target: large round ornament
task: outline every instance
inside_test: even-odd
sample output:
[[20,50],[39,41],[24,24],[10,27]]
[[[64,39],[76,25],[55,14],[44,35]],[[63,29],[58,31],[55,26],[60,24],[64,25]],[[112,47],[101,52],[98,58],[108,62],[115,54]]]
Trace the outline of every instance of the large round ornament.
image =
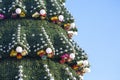
[[72,59],[74,59],[75,58],[75,54],[73,53],[71,53],[69,57]]
[[88,68],[84,68],[84,72],[87,73],[91,72],[92,71]]
[[58,17],[59,21],[63,22],[62,21],[64,20],[64,16],[63,15],[59,15]]
[[16,52],[21,53],[22,53],[23,50],[22,47],[18,46],[16,49]]
[[75,26],[75,23],[71,23],[70,26],[70,28],[75,28],[76,24]]
[[41,15],[45,15],[46,13],[47,12],[43,9],[41,9],[40,12]]
[[22,12],[21,8],[18,8],[14,11],[18,14],[20,14]]
[[75,32],[72,34],[77,35],[78,35],[78,32]]
[[87,65],[89,64],[87,60],[85,60],[84,62],[83,60],[83,65],[85,66],[89,66]]
[[47,52],[48,54],[52,53],[52,49],[51,48],[47,48],[46,50],[46,54]]

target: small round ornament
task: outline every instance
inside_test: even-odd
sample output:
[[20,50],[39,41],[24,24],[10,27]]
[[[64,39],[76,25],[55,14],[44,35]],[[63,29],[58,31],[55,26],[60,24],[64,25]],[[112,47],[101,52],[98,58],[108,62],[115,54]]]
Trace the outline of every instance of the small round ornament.
[[18,8],[14,11],[18,14],[20,14],[22,12],[21,8]]
[[62,21],[64,20],[64,16],[63,15],[59,15],[58,17],[59,21],[63,22]]
[[18,59],[22,59],[22,56],[19,52],[16,57]]
[[70,26],[70,28],[75,28],[76,24],[75,26],[75,23],[71,23]]
[[89,64],[87,60],[85,60],[84,62],[83,60],[83,65],[85,66],[89,66],[87,65]]
[[41,15],[45,15],[46,13],[47,12],[43,9],[41,9],[40,12]]
[[21,54],[23,55],[21,56],[26,56],[28,52],[26,51],[28,50],[23,50]]
[[73,54],[72,52],[69,57],[74,60],[75,56],[74,52]]
[[0,14],[0,19],[4,19],[6,17],[2,14]]
[[47,48],[46,50],[46,54],[47,52],[48,54],[52,53],[52,49],[51,48]]
[[87,73],[91,72],[92,71],[88,68],[84,68],[84,72]]
[[72,34],[77,35],[78,35],[78,32],[75,32]]
[[21,53],[22,53],[23,50],[21,46],[19,46],[16,48],[16,52]]

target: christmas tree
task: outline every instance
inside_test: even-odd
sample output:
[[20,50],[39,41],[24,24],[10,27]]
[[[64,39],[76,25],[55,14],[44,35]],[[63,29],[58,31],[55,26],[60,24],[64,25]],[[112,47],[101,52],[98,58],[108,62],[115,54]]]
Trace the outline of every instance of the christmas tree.
[[86,73],[90,71],[89,66],[90,68],[90,64],[89,64],[87,55],[83,49],[78,46],[72,38],[72,36],[77,34],[77,30],[73,17],[70,13],[65,7],[65,0],[0,0],[0,80],[82,80],[83,78],[84,73]]

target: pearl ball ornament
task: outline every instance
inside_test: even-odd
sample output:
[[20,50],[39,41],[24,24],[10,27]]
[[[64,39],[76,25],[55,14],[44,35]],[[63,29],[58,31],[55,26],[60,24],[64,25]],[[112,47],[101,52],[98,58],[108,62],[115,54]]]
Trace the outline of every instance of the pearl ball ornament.
[[71,59],[74,59],[75,58],[75,54],[73,53],[71,53],[70,56]]
[[18,46],[16,49],[16,52],[21,53],[22,53],[23,50],[22,47]]
[[18,8],[14,11],[18,14],[19,14],[23,11],[19,8]]
[[58,17],[59,21],[63,21],[64,20],[64,16],[63,15],[59,15]]
[[47,52],[48,54],[52,53],[52,49],[51,48],[47,48],[46,50],[46,54]]
[[46,13],[47,12],[43,9],[41,9],[40,12],[41,15],[45,15]]
[[71,23],[70,27],[73,28],[75,28],[76,24],[75,26],[75,23]]

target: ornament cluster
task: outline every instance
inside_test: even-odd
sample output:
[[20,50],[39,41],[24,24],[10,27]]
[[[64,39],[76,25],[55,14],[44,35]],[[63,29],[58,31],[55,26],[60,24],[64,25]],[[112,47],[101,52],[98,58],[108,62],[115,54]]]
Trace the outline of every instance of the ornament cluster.
[[[60,36],[60,41],[62,42],[61,46],[63,44],[64,46],[65,44],[66,48],[64,51],[62,47],[59,48],[61,49],[58,49],[54,47],[49,35],[47,33],[44,27],[42,25],[41,28],[42,33],[40,35],[41,38],[40,39],[43,44],[40,47],[40,44],[36,44],[36,46],[32,46],[33,49],[35,54],[33,56],[35,55],[39,57],[42,60],[46,60],[50,59],[58,61],[59,63],[63,65],[64,64],[68,64],[72,69],[76,71],[77,74],[82,76],[85,73],[90,72],[89,65],[90,67],[88,60],[87,62],[87,58],[84,58],[85,56],[85,54],[83,54],[83,58],[80,58],[79,59],[80,54],[79,56],[75,49],[78,49],[76,50],[81,51],[78,46],[74,43],[73,45],[74,40],[73,42],[70,38],[70,40],[67,38],[66,37],[63,33],[60,33],[61,37]],[[15,45],[11,45],[12,43],[9,43],[9,48],[8,53],[9,51],[9,56],[14,58],[14,57],[18,59],[26,58],[28,56],[29,58],[29,53],[31,53],[31,45],[30,47],[29,44],[25,44],[26,36],[26,34],[23,34],[21,33],[22,27],[19,23],[17,30],[17,32],[15,35],[14,33],[12,39],[13,41],[12,40],[13,43]],[[3,51],[3,47],[1,44],[0,49],[1,50]],[[33,37],[37,35],[33,34],[30,36]],[[21,36],[22,35],[24,36]]]
[[[2,20],[10,18],[12,19],[31,18],[35,20],[47,20],[62,27],[65,31],[66,30],[68,37],[65,36],[62,32],[60,33],[61,37],[60,40],[64,45],[66,48],[63,52],[63,46],[58,49],[54,47],[52,42],[44,27],[41,27],[42,33],[38,36],[44,36],[44,38],[41,38],[42,45],[38,44],[37,44],[33,46],[29,46],[29,44],[25,44],[26,38],[26,34],[23,34],[21,38],[21,25],[18,25],[18,27],[17,34],[13,34],[12,41],[13,39],[12,43],[9,44],[7,52],[4,52],[3,48],[4,48],[1,44],[0,47],[0,51],[2,51],[5,53],[9,52],[9,56],[14,58],[14,57],[18,59],[26,58],[28,56],[29,58],[29,53],[31,52],[30,48],[32,47],[34,51],[35,54],[33,54],[42,60],[47,60],[49,59],[54,60],[61,64],[61,65],[66,64],[70,66],[80,77],[81,80],[82,80],[84,73],[90,72],[89,66],[90,66],[88,61],[87,60],[86,54],[79,55],[76,51],[75,49],[83,53],[85,52],[80,49],[74,44],[73,44],[71,39],[73,35],[77,35],[77,30],[74,21],[68,11],[67,12],[65,7],[64,9],[64,4],[60,2],[61,4],[58,3],[57,0],[49,0],[50,6],[54,6],[49,11],[46,9],[46,5],[44,1],[45,0],[34,0],[34,5],[30,7],[30,11],[29,9],[28,11],[22,2],[22,0],[15,0],[9,8],[0,8],[0,20]],[[45,70],[48,75],[48,78],[49,76],[50,80],[54,80],[54,78],[52,74],[50,72],[50,68],[49,70],[48,65],[44,65]],[[19,75],[15,78],[18,78],[18,80],[23,80],[23,67],[21,66],[19,66]],[[72,80],[77,80],[69,70],[68,68],[65,68],[65,70]],[[32,34],[32,37],[36,36],[34,35],[36,34]],[[2,2],[2,1],[0,2],[1,4]],[[69,37],[70,39],[70,40],[68,39]],[[11,44],[14,43],[13,45]],[[57,61],[56,59],[57,57]],[[62,11],[64,12],[61,12]],[[46,80],[46,77],[45,78]]]
[[[2,20],[10,18],[14,19],[25,18],[30,18],[40,20],[47,20],[51,22],[59,25],[64,29],[67,31],[69,37],[70,39],[73,35],[77,35],[77,29],[75,24],[74,21],[73,17],[71,16],[69,11],[67,11],[67,10],[64,6],[64,2],[63,4],[61,0],[59,4],[58,1],[54,0],[50,0],[49,2],[51,5],[47,7],[51,7],[50,9],[46,9],[46,6],[45,1],[39,0],[35,0],[33,1],[33,5],[31,5],[30,10],[27,9],[25,5],[24,5],[22,0],[14,0],[16,1],[12,2],[11,6],[8,7],[10,8],[2,7],[4,8],[0,8],[0,20]],[[2,4],[4,3],[2,2],[1,2]]]

